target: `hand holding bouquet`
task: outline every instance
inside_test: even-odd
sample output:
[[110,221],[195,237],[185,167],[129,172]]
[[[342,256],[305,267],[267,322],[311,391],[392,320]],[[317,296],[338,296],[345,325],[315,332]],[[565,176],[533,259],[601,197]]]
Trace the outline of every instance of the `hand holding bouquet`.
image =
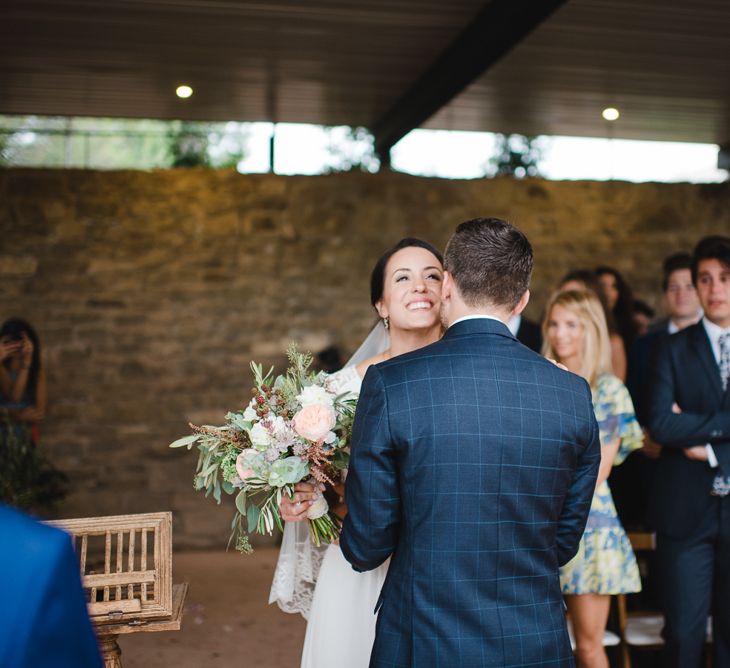
[[[225,425],[219,427],[189,425],[194,433],[172,443],[170,447],[196,447],[200,450],[194,487],[211,495],[220,503],[221,491],[236,495],[231,541],[237,536],[236,548],[245,552],[251,552],[247,534],[254,532],[271,534],[275,526],[284,530],[278,508],[283,495],[293,496],[294,484],[305,481],[317,484],[340,482],[340,472],[347,467],[349,457],[346,447],[349,443],[356,400],[345,395],[338,395],[328,389],[326,375],[310,372],[312,355],[298,353],[292,345],[287,352],[289,364],[286,374],[273,377],[273,367],[265,376],[260,365],[251,363],[254,379],[253,398],[243,411],[227,413]],[[339,536],[339,523],[320,494],[307,513],[311,537],[315,544],[335,541]]]

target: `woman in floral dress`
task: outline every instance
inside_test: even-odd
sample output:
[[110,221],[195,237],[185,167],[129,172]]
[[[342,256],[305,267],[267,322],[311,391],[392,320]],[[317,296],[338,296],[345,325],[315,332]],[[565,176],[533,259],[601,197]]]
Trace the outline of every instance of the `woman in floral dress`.
[[555,294],[548,305],[543,326],[545,344],[543,354],[559,361],[571,371],[584,377],[591,385],[595,414],[599,426],[602,455],[598,478],[585,532],[581,540],[578,554],[560,570],[561,585],[572,620],[575,636],[578,665],[587,668],[608,668],[608,661],[602,642],[609,611],[611,595],[641,591],[641,583],[637,563],[627,536],[618,518],[607,480],[612,467],[621,463],[628,454],[642,445],[642,435],[627,388],[611,371],[611,349],[604,313],[598,297],[590,291],[568,291]]

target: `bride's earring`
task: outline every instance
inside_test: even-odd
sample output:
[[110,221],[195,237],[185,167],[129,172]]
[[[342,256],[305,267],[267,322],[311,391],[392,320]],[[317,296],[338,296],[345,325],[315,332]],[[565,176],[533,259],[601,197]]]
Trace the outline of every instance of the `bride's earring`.
[[383,318],[383,325],[386,330],[389,330],[389,316],[388,318],[387,316]]

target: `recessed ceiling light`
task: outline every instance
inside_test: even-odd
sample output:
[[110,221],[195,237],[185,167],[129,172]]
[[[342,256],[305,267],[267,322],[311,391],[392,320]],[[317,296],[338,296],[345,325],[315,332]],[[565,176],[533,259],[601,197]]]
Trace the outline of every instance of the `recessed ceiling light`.
[[176,88],[176,95],[180,98],[186,99],[190,97],[193,93],[193,89],[188,85],[181,85]]
[[602,112],[602,116],[605,120],[610,121],[614,121],[618,119],[620,115],[619,111],[615,108],[611,107],[607,107]]

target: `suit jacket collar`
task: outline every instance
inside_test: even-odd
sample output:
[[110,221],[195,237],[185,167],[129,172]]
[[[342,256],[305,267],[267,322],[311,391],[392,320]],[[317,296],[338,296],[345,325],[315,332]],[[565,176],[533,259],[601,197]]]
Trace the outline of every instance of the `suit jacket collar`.
[[461,321],[448,328],[443,338],[450,338],[460,336],[466,336],[476,334],[493,334],[505,336],[514,340],[515,338],[511,333],[507,325],[500,321],[489,318],[475,318]]
[[704,326],[700,320],[700,322],[687,328],[694,352],[698,356],[710,382],[712,388],[719,398],[724,394],[718,365],[715,359],[711,344]]

